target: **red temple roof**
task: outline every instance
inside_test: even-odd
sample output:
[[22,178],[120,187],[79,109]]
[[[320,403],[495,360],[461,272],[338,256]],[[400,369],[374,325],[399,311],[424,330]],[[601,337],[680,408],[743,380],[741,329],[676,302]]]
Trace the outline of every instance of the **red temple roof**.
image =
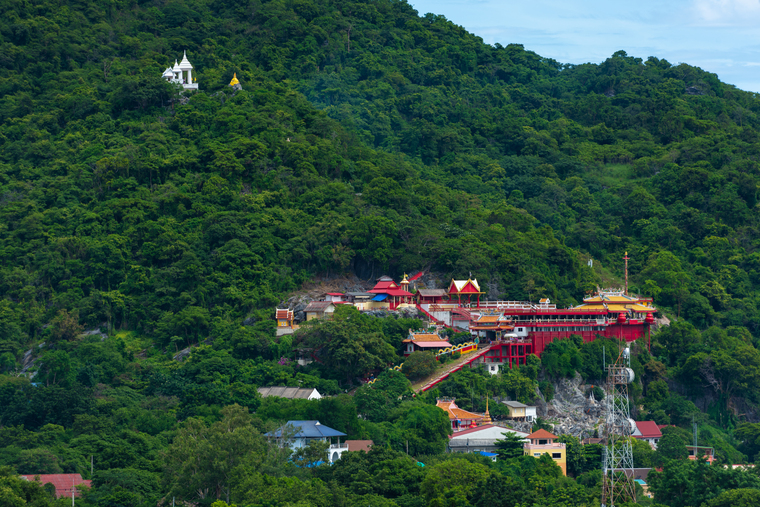
[[80,496],[80,492],[75,489],[75,486],[80,485],[90,486],[91,480],[84,480],[80,474],[40,474],[20,475],[25,479],[31,482],[39,480],[40,484],[52,483],[55,488],[57,498],[65,497],[70,499],[73,490],[75,496]]
[[478,294],[482,293],[480,290],[477,280],[467,279],[469,280],[452,280],[448,290],[449,294]]
[[380,289],[374,288],[368,291],[369,293],[380,294],[387,294],[391,296],[410,297],[414,295],[406,290],[400,289]]

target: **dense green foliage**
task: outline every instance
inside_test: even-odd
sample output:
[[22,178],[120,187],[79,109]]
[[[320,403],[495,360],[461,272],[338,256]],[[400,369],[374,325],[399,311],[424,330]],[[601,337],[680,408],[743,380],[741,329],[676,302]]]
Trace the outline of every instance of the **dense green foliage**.
[[[759,106],[757,96],[737,90],[698,68],[618,53],[599,65],[564,65],[512,44],[490,46],[439,15],[420,15],[400,0],[63,1],[5,0],[0,5],[0,463],[23,473],[79,472],[94,481],[84,506],[153,505],[172,496],[207,505],[398,505],[581,506],[598,502],[600,449],[567,436],[569,479],[551,461],[505,453],[496,465],[481,457],[444,455],[451,425],[434,398],[451,396],[465,410],[484,411],[489,397],[533,401],[538,390],[550,400],[554,381],[579,374],[591,385],[603,381],[602,346],[613,360],[614,343],[572,339],[550,344],[542,358],[495,376],[480,371],[462,370],[424,395],[414,395],[404,374],[383,370],[399,360],[407,329],[423,327],[419,320],[370,317],[342,306],[330,322],[311,322],[293,336],[275,337],[272,308],[315,276],[353,273],[364,279],[426,268],[445,279],[473,273],[490,298],[533,299],[548,297],[561,306],[576,303],[593,287],[621,282],[620,257],[629,251],[632,285],[677,320],[634,348],[633,416],[672,425],[657,453],[637,442],[633,454],[638,466],[664,466],[651,480],[657,503],[714,507],[757,503],[758,474],[683,460],[692,420],[699,424],[700,444],[713,446],[719,463],[755,461],[760,453],[760,295]],[[312,446],[290,457],[265,434],[288,420],[315,419],[352,437],[376,442],[371,454],[349,454],[335,466],[311,466],[324,449]],[[54,506],[49,490],[16,480],[10,469],[0,467],[0,504]],[[202,91],[184,94],[158,76],[186,48]],[[256,386],[314,386],[329,397],[317,402],[259,397]],[[423,356],[405,367],[409,377],[423,376],[434,364]],[[235,92],[226,85],[236,71],[244,90]],[[347,393],[360,379],[374,375],[378,381]],[[305,368],[295,361],[304,354],[318,360]],[[490,414],[504,416],[503,404],[491,403]]]

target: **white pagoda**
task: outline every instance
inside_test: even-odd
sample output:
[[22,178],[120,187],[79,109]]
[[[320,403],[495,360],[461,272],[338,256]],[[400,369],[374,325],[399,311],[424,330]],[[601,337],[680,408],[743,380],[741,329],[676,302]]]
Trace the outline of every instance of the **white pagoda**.
[[167,67],[162,76],[166,81],[173,83],[181,84],[184,89],[197,90],[198,88],[198,83],[193,80],[192,73],[193,67],[187,58],[186,51],[184,51],[182,62],[178,63],[176,59],[173,67]]

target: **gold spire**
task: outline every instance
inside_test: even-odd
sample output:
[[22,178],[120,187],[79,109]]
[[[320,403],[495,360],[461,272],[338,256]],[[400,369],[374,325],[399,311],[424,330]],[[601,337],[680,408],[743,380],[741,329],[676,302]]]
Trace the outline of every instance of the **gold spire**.
[[484,417],[482,421],[483,424],[489,424],[493,421],[492,420],[489,413],[489,408],[488,404],[489,400],[487,395],[487,406],[486,411]]
[[229,86],[233,86],[237,84],[240,84],[239,81],[236,76],[236,74],[235,72],[233,78],[229,84]]

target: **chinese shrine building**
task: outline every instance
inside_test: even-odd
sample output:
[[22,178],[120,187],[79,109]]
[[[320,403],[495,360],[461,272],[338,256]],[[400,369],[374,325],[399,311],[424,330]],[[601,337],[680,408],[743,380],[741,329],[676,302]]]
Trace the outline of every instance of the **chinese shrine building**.
[[410,329],[409,332],[409,337],[401,342],[405,344],[404,356],[407,356],[416,351],[431,351],[435,353],[452,346],[450,342],[448,342],[446,338],[441,337],[438,333],[427,331],[414,331]]
[[436,406],[446,412],[450,420],[452,426],[452,430],[456,432],[462,429],[475,428],[480,424],[487,424],[491,422],[490,416],[488,415],[488,411],[484,414],[480,414],[469,412],[459,408],[456,404],[454,399],[437,399]]
[[376,285],[367,292],[375,294],[371,301],[380,302],[388,303],[388,309],[393,310],[397,309],[402,304],[414,303],[414,295],[406,290],[408,286],[409,282],[405,274],[404,278],[400,284],[395,283],[391,277],[383,276],[378,279]]

